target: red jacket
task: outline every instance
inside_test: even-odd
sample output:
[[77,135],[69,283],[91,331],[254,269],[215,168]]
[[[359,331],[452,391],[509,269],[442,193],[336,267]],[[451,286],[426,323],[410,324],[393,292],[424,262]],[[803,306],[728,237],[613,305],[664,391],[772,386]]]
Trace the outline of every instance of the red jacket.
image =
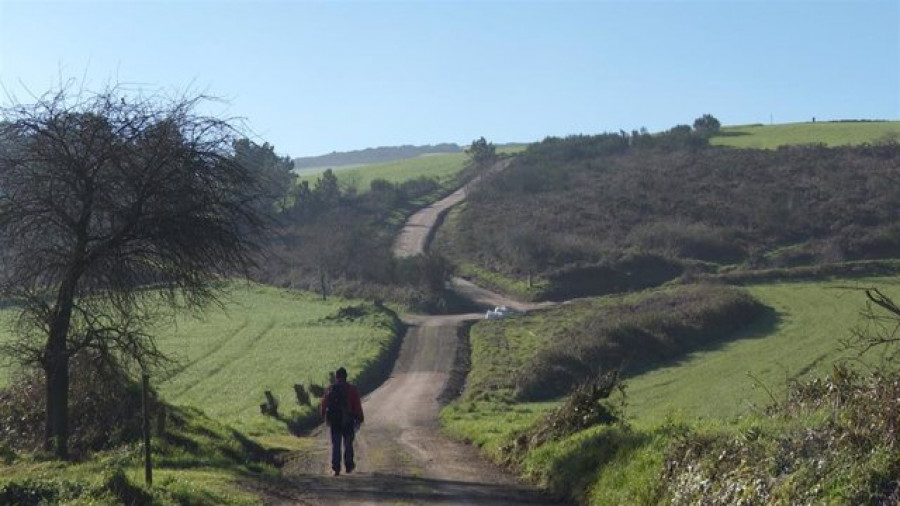
[[[364,416],[362,408],[360,396],[357,387],[347,382],[339,379],[335,383],[345,385],[347,398],[350,407],[350,411],[355,415],[361,424],[364,420]],[[326,391],[321,400],[319,408],[320,415],[324,420],[328,398],[331,392],[331,386]]]

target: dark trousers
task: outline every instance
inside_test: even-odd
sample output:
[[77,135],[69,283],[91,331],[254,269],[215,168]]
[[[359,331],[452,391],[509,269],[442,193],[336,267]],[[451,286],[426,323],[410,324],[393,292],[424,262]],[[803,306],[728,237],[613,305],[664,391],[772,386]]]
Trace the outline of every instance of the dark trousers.
[[343,427],[336,425],[330,426],[332,447],[332,469],[339,472],[341,468],[341,452],[342,440],[344,449],[343,454],[345,468],[351,470],[355,467],[353,446],[354,434],[353,424],[349,424]]

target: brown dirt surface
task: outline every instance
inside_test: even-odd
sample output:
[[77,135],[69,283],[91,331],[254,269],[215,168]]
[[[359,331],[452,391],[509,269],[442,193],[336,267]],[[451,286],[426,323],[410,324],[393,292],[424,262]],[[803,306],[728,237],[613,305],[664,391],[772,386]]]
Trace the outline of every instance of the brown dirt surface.
[[[426,249],[433,235],[435,227],[440,224],[443,218],[450,209],[465,199],[467,191],[480,182],[480,176],[473,179],[468,183],[448,196],[414,213],[408,220],[394,244],[394,254],[398,257],[407,257],[422,254]],[[510,165],[511,160],[500,160],[490,168],[488,172],[502,171]]]
[[291,485],[289,489],[268,490],[260,486],[268,504],[363,505],[424,505],[433,504],[478,505],[555,504],[553,500],[526,486],[484,459],[473,446],[448,439],[439,432],[438,412],[440,408],[438,398],[445,387],[454,364],[458,340],[457,325],[463,321],[480,315],[417,317],[418,324],[410,327],[391,376],[384,384],[365,398],[363,404],[366,420],[356,438],[357,469],[351,475],[329,476],[330,443],[323,427],[314,432],[316,444],[311,450],[291,455],[282,472]]

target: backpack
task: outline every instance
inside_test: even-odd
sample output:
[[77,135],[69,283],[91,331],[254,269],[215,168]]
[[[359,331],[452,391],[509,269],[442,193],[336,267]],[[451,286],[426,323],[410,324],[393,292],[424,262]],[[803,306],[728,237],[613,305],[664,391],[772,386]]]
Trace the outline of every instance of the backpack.
[[332,427],[342,427],[348,425],[352,420],[352,413],[350,412],[348,400],[346,393],[346,385],[337,383],[332,385],[328,394],[326,409],[326,419]]

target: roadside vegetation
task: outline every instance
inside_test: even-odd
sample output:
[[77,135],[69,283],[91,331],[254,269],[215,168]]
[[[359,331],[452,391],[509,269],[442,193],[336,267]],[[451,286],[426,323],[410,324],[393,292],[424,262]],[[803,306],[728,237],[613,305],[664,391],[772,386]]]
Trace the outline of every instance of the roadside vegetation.
[[[463,396],[443,410],[442,421],[448,433],[476,443],[492,458],[555,493],[584,504],[695,504],[701,500],[714,504],[821,501],[842,504],[878,503],[896,493],[896,453],[891,444],[876,451],[874,461],[866,457],[880,437],[894,438],[891,417],[897,365],[880,361],[878,354],[863,356],[866,367],[854,360],[860,347],[848,345],[869,320],[859,317],[865,307],[861,287],[880,286],[886,294],[899,296],[900,278],[845,280],[749,285],[742,290],[768,308],[742,328],[677,356],[622,368],[624,383],[600,398],[571,395],[547,402],[527,402],[517,397],[515,378],[542,372],[529,364],[538,355],[553,348],[561,334],[581,334],[592,316],[626,308],[625,317],[647,322],[634,311],[660,294],[641,293],[592,299],[520,318],[478,323],[471,330],[472,367]],[[611,416],[604,421],[547,438],[548,427],[576,426],[559,418],[560,411],[579,416],[601,412]],[[671,329],[677,329],[677,307],[661,315],[658,306],[652,312]],[[850,441],[858,435],[863,446],[855,447]]]
[[266,256],[253,277],[262,283],[318,292],[324,300],[332,294],[372,300],[391,301],[421,312],[446,312],[453,303],[445,288],[445,282],[453,272],[451,264],[438,254],[399,259],[394,258],[392,248],[398,232],[407,218],[417,210],[446,195],[485,170],[495,159],[493,146],[482,139],[489,156],[478,157],[476,152],[428,156],[364,169],[369,181],[367,191],[357,191],[355,186],[342,184],[337,172],[327,170],[311,184],[304,179],[286,190],[285,204],[275,216],[278,225],[266,248]]
[[[78,365],[73,379],[72,436],[73,464],[50,461],[40,450],[43,387],[40,374],[6,367],[0,389],[0,504],[68,503],[75,504],[260,504],[260,498],[248,492],[247,483],[280,479],[272,457],[281,449],[295,449],[304,442],[289,435],[318,423],[317,398],[311,394],[311,405],[299,403],[294,384],[302,384],[306,392],[328,384],[330,372],[344,364],[364,392],[385,379],[402,337],[402,325],[392,312],[368,303],[337,298],[322,301],[318,296],[258,285],[234,283],[222,308],[211,308],[198,316],[185,315],[155,329],[159,350],[175,360],[163,375],[150,378],[154,388],[151,414],[153,430],[154,488],[144,486],[140,438],[140,388],[125,376],[96,374]],[[266,401],[265,391],[271,391],[278,404],[278,414],[264,415],[259,409]],[[0,342],[9,341],[9,334],[1,334]]]
[[[145,485],[142,450],[136,442],[119,441],[90,454],[90,458],[68,462],[54,461],[39,453],[18,453],[4,443],[0,444],[0,504],[35,506],[47,504],[98,505],[144,504],[213,506],[218,505],[248,506],[261,504],[260,498],[249,491],[245,483],[252,481],[278,481],[278,469],[272,465],[270,456],[261,446],[194,408],[169,408],[165,433],[153,440],[154,467],[152,488]],[[135,429],[141,422],[134,416],[123,425]],[[115,400],[107,398],[105,408],[114,409]],[[133,406],[135,391],[127,400]],[[8,437],[9,425],[5,425],[4,431]]]

